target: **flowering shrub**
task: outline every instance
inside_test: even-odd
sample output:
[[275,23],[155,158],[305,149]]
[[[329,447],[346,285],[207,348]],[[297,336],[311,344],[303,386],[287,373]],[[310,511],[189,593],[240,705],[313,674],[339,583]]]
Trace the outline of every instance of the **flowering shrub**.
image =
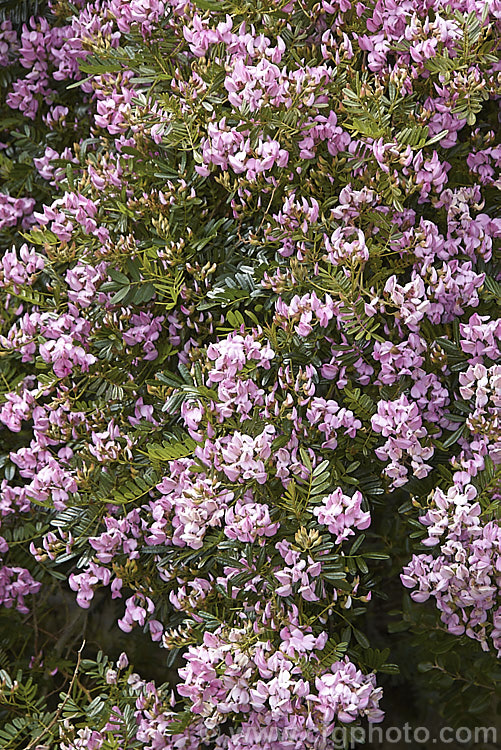
[[6,748],[174,749],[331,748],[335,727],[384,720],[385,690],[412,682],[422,703],[439,701],[450,722],[469,710],[472,722],[491,709],[501,645],[500,424],[501,387],[499,301],[499,135],[501,5],[497,1],[355,2],[192,0],[49,0],[27,19],[4,10],[0,33],[2,104],[0,235],[2,239],[0,345],[2,450],[0,599],[6,635],[0,650],[0,736]]

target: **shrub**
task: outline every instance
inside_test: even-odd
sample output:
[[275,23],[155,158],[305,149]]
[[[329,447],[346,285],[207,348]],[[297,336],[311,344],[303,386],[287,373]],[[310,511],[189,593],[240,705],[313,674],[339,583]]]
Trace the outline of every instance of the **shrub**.
[[[6,747],[103,748],[334,748],[336,728],[383,720],[383,689],[411,685],[420,708],[439,701],[449,722],[477,721],[491,712],[501,643],[499,488],[500,324],[496,316],[499,297],[499,8],[497,2],[407,2],[175,0],[40,2],[36,17],[9,16],[6,1],[0,39],[3,85],[0,228],[4,249],[1,273],[2,560],[0,595],[4,608],[0,736]],[[145,679],[128,667],[134,654]]]

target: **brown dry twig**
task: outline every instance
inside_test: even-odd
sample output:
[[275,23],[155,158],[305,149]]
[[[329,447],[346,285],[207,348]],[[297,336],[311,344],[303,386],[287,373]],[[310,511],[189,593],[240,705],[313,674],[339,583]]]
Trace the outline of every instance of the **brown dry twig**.
[[25,750],[32,750],[40,741],[52,728],[57,722],[61,716],[63,710],[70,697],[74,685],[76,680],[81,661],[81,654],[85,645],[85,639],[79,648],[77,656],[77,662],[66,695],[49,724],[47,725],[39,735],[30,741]]

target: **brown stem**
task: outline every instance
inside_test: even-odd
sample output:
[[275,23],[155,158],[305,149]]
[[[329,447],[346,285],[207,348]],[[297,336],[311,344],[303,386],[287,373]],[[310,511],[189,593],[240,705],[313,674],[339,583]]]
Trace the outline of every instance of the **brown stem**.
[[85,641],[84,640],[78,652],[77,661],[68,690],[65,697],[60,705],[51,721],[49,723],[38,736],[31,740],[31,742],[27,745],[26,750],[32,750],[57,722],[61,716],[64,708],[69,699],[76,680],[81,661],[81,654],[85,645]]

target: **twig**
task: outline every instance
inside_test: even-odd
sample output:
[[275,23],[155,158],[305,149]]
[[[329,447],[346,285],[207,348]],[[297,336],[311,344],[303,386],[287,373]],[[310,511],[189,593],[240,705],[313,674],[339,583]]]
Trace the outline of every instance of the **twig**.
[[[76,684],[79,689],[85,694],[89,701],[89,702],[92,701],[92,695],[90,691],[81,683],[81,681],[77,678],[76,680]],[[65,672],[61,673],[67,678],[69,678],[69,674]]]
[[74,685],[76,680],[81,661],[81,654],[85,645],[85,639],[78,651],[77,661],[68,690],[65,697],[56,712],[54,716],[50,722],[37,737],[30,741],[25,750],[32,750],[57,722],[61,716],[63,710],[70,697]]

